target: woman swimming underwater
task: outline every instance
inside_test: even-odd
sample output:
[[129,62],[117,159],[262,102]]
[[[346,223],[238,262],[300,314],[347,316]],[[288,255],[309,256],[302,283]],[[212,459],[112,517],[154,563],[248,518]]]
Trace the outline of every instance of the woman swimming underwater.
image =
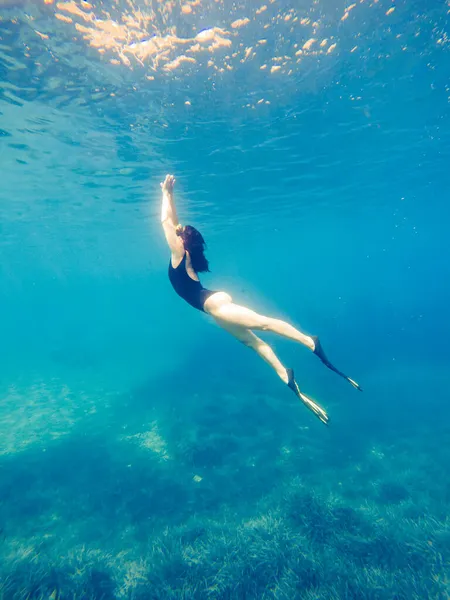
[[325,410],[301,391],[295,379],[293,370],[283,366],[269,345],[254,334],[253,330],[268,331],[302,344],[308,348],[329,368],[347,380],[355,388],[362,391],[358,384],[333,366],[326,357],[317,336],[308,336],[284,321],[260,315],[249,309],[235,304],[229,294],[222,291],[211,291],[204,288],[199,281],[198,273],[209,271],[208,261],[204,255],[205,242],[199,231],[188,225],[184,227],[179,224],[173,197],[175,179],[173,175],[167,175],[162,185],[162,208],[161,219],[166,239],[171,251],[171,259],[169,265],[169,278],[176,293],[193,307],[211,315],[217,324],[230,333],[242,343],[251,348],[273,368],[281,379],[314,414],[325,424],[329,424],[329,418]]

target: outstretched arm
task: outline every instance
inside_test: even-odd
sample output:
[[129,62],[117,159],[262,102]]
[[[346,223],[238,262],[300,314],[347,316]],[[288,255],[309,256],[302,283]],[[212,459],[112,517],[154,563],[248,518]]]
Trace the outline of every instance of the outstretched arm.
[[178,219],[174,202],[173,195],[173,188],[175,183],[175,179],[173,175],[166,175],[165,181],[160,184],[162,189],[162,205],[161,222],[163,223],[167,220],[171,221],[171,222],[175,228],[178,224]]
[[176,229],[179,224],[173,197],[173,190],[175,179],[173,175],[167,175],[164,181],[160,184],[162,189],[162,204],[161,219],[166,239],[173,255],[178,256],[182,256],[184,253],[184,246],[181,238],[177,236]]

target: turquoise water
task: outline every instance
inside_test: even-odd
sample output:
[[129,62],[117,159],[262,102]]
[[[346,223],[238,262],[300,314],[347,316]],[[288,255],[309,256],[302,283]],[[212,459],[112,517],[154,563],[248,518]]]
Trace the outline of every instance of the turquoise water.
[[[0,599],[361,599],[447,599],[450,593],[449,464],[449,246],[450,74],[448,24],[450,6],[443,2],[331,1],[238,3],[208,0],[180,2],[0,2],[0,308]],[[327,408],[333,423],[327,429],[308,412],[260,359],[175,295],[167,279],[168,253],[160,223],[160,181],[172,171],[176,176],[176,200],[181,222],[196,225],[207,240],[211,272],[203,277],[204,286],[229,292],[237,302],[288,321],[321,339],[329,358],[364,387],[360,395],[301,346],[264,333],[286,366],[294,368],[300,387]]]

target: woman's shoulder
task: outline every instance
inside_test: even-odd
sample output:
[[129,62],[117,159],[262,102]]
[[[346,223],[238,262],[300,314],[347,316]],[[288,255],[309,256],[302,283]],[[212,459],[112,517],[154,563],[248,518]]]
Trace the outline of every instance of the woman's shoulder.
[[170,265],[171,263],[172,268],[177,269],[181,264],[183,262],[186,260],[186,252],[182,253],[184,254],[176,253],[172,253],[171,256]]

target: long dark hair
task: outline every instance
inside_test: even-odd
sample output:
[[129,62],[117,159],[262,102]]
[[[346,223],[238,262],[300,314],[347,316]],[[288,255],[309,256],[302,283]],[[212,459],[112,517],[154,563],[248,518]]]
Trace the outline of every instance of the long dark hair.
[[189,253],[192,266],[195,272],[210,272],[209,263],[204,254],[206,244],[202,236],[198,230],[187,224],[179,234],[182,239],[185,248]]

